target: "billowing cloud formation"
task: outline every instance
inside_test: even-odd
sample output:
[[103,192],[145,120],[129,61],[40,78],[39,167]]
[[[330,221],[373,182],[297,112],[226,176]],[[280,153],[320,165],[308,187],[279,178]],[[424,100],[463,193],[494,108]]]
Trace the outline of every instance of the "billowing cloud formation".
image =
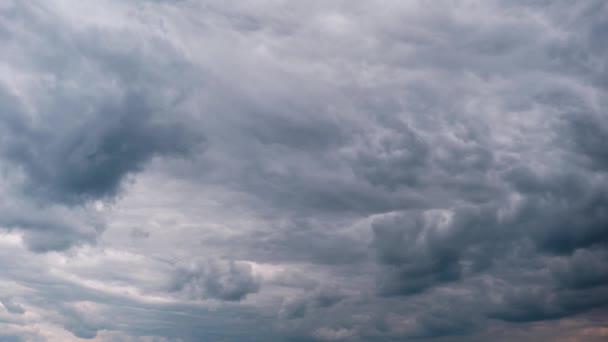
[[[165,119],[155,119],[152,115],[155,109],[147,107],[143,99],[136,96],[126,95],[117,106],[102,109],[84,122],[64,131],[64,127],[53,128],[49,133],[22,131],[10,129],[5,136],[15,135],[5,142],[7,158],[19,167],[25,173],[28,191],[34,196],[39,196],[62,202],[84,201],[93,198],[115,195],[123,178],[130,173],[138,171],[142,168],[144,162],[156,155],[175,154],[184,154],[197,145],[197,137],[183,124],[169,122]],[[74,121],[79,121],[78,117],[87,115],[76,111]]]
[[243,299],[249,294],[259,291],[259,285],[258,281],[252,273],[251,266],[247,264],[239,263],[233,261],[228,263],[208,262],[203,264],[194,262],[189,265],[182,265],[178,266],[173,279],[172,290],[183,292],[187,297],[192,299],[203,298],[214,298],[227,301],[238,301]]
[[606,338],[608,303],[608,129],[607,4],[601,0],[565,1],[339,1],[309,2],[255,0],[246,2],[107,0],[93,2],[52,0],[44,1],[4,1],[0,6],[0,178],[0,304],[0,341],[64,341],[88,339],[103,341],[409,341],[599,341]]

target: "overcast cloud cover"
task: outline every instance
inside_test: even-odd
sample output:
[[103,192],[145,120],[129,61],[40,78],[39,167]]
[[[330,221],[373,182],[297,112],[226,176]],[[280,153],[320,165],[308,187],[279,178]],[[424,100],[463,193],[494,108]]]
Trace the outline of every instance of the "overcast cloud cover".
[[601,0],[359,0],[226,0],[1,0],[0,9],[0,341],[437,341],[441,342],[484,341],[594,342],[608,340],[608,2]]

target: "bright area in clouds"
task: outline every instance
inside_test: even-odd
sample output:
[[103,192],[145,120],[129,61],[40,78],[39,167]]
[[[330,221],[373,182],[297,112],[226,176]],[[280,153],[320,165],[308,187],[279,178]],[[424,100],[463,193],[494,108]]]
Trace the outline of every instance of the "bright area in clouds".
[[0,11],[0,341],[282,341],[604,341],[608,335],[608,3],[602,0],[370,1],[45,0],[3,1]]

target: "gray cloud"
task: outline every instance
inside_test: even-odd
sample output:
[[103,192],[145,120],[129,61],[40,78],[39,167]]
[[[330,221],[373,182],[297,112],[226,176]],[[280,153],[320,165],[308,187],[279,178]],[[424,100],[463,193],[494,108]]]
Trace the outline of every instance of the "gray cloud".
[[208,262],[194,262],[187,265],[181,265],[177,267],[176,272],[171,284],[171,291],[177,291],[182,293],[187,297],[193,299],[202,299],[209,298],[230,301],[239,301],[245,298],[249,294],[258,292],[260,288],[259,280],[252,273],[251,266],[245,263],[230,261],[226,262],[222,261],[210,261]]
[[14,300],[10,297],[5,297],[0,300],[2,304],[6,309],[8,311],[11,313],[17,314],[21,314],[25,313],[25,309],[20,305],[14,302]]
[[51,0],[0,4],[0,39],[4,47],[0,65],[0,254],[6,262],[0,266],[0,292],[6,312],[0,313],[0,328],[7,339],[51,341],[78,338],[121,341],[172,340],[378,341],[591,340],[601,338],[608,305],[606,257],[608,237],[608,156],[602,144],[608,137],[605,60],[608,7],[604,1],[510,1],[418,3],[414,1],[244,2],[105,0],[94,3]]
[[[145,58],[144,47],[136,44],[129,46],[126,40],[111,33],[95,30],[83,32],[73,28],[49,8],[33,4],[11,4],[11,12],[2,13],[2,21],[7,30],[7,62],[17,65],[12,73],[38,73],[48,75],[34,84],[22,84],[26,89],[9,89],[11,82],[2,86],[2,101],[3,113],[0,119],[1,142],[0,151],[7,180],[12,186],[11,194],[36,214],[10,207],[4,210],[2,223],[5,227],[23,229],[28,246],[34,251],[63,250],[81,242],[93,242],[104,227],[102,219],[94,223],[59,218],[57,214],[76,216],[68,209],[60,206],[75,207],[76,215],[84,218],[82,207],[95,200],[111,201],[117,196],[125,180],[143,169],[148,162],[157,157],[184,157],[203,150],[206,140],[198,126],[190,125],[178,109],[179,95],[166,93],[173,75],[162,74],[159,67],[175,73],[181,68],[162,65],[162,58],[144,63],[138,62]],[[37,41],[26,38],[28,33],[11,24],[10,13],[29,23],[29,29],[38,35]],[[102,40],[110,44],[102,48],[91,41]],[[39,96],[24,95],[23,91],[35,91]],[[174,87],[174,93],[180,93],[179,87]],[[17,63],[17,55],[25,56]]]
[[185,155],[202,139],[185,125],[173,122],[169,123],[153,118],[151,114],[154,109],[148,107],[140,96],[128,96],[117,105],[103,108],[90,119],[66,131],[56,131],[46,138],[47,132],[20,132],[13,129],[11,133],[17,138],[5,142],[7,158],[20,167],[28,176],[27,190],[34,196],[44,197],[70,203],[115,195],[121,182],[126,175],[141,170],[144,163],[156,155]]
[[605,285],[608,281],[608,271],[606,268],[606,260],[608,252],[601,248],[593,249],[581,249],[574,252],[571,258],[565,258],[558,260],[551,266],[551,270],[557,280],[566,288],[581,289],[585,289]]
[[316,288],[305,293],[305,294],[283,302],[279,314],[282,318],[291,319],[303,318],[306,316],[318,311],[330,308],[347,298],[347,294],[342,291],[338,288],[334,286],[317,286]]

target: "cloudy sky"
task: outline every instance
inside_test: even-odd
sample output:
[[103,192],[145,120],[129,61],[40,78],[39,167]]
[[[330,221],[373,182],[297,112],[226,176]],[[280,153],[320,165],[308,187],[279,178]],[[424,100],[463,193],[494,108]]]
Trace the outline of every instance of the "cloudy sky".
[[601,0],[308,0],[90,0],[0,0],[0,341],[103,341],[134,342],[189,341],[483,341],[594,342],[608,339],[608,30],[608,2]]

